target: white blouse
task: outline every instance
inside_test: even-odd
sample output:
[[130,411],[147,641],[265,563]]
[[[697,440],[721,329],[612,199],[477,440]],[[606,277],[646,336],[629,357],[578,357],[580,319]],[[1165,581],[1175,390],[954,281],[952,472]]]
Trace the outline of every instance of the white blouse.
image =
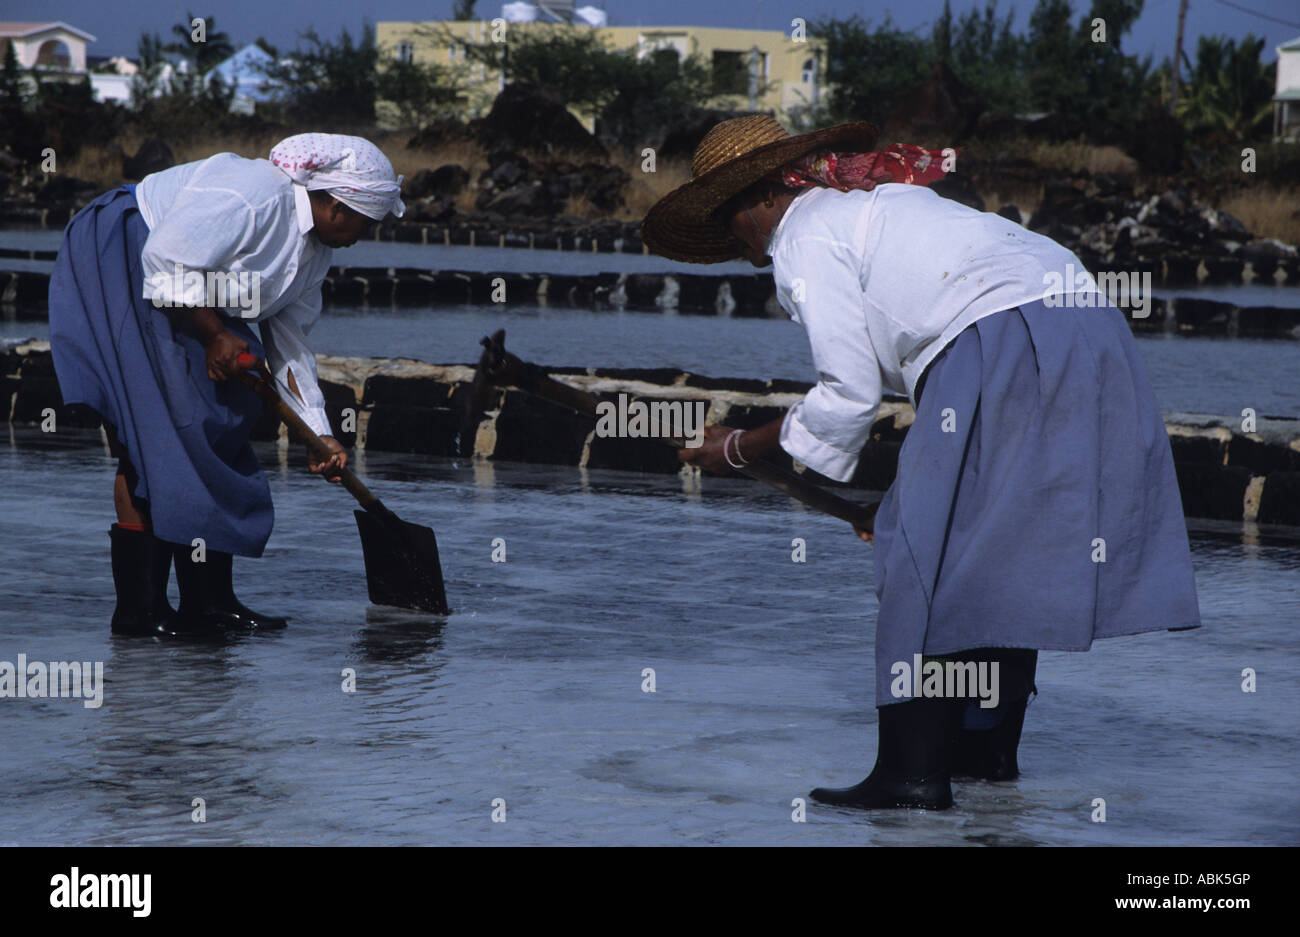
[[1052,283],[1072,284],[1084,266],[1067,248],[995,214],[976,211],[924,188],[905,184],[883,184],[870,191],[813,188],[794,198],[769,241],[778,300],[788,314],[807,329],[818,383],[786,414],[779,441],[793,458],[829,478],[845,482],[852,478],[885,390],[914,398],[915,384],[926,367],[963,329],[984,316],[1044,297]]
[[[318,382],[316,358],[305,340],[321,313],[321,286],[334,252],[311,235],[313,220],[308,193],[269,161],[222,153],[201,161],[184,164],[145,177],[136,187],[136,199],[150,232],[143,249],[144,297],[158,305],[212,306],[220,315],[260,323],[269,368],[281,395],[317,434],[332,435]],[[219,291],[188,288],[183,276],[186,271],[237,274],[217,285]],[[291,370],[302,399],[294,395],[288,383]]]

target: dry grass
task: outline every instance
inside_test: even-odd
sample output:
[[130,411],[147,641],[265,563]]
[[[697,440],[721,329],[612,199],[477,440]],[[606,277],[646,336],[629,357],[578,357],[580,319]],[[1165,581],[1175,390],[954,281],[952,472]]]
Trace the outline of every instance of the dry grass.
[[993,211],[1007,204],[1015,205],[1026,217],[1032,215],[1041,204],[1044,186],[1042,177],[1047,174],[1072,174],[1083,171],[1093,174],[1105,173],[1133,177],[1138,173],[1137,162],[1115,146],[1099,146],[1079,141],[1051,142],[1019,138],[1012,140],[974,141],[966,148],[969,155],[982,162],[996,164],[1004,160],[1028,161],[1036,167],[1033,172],[1025,173],[1015,169],[980,180],[984,186],[979,192],[987,209]]
[[442,144],[431,150],[407,147],[405,140],[409,133],[376,142],[393,164],[395,171],[409,179],[421,170],[438,168],[445,165],[458,164],[470,172],[472,178],[477,179],[478,174],[487,168],[486,155],[478,144],[465,140],[455,140]]
[[1138,167],[1137,161],[1115,146],[1099,146],[1081,142],[1056,142],[1034,141],[1024,145],[1016,154],[1032,161],[1044,169],[1074,172],[1084,170],[1092,174],[1105,173],[1130,176],[1136,174]]
[[[68,162],[67,171],[70,175],[95,182],[107,187],[122,182],[122,156],[136,153],[147,137],[126,133],[107,146],[93,144],[84,146],[76,158]],[[220,152],[233,152],[246,157],[265,157],[273,145],[284,137],[281,133],[269,132],[265,134],[243,137],[195,137],[178,140],[166,140],[179,164],[204,158]]]
[[[1130,175],[1136,172],[1136,162],[1115,147],[1078,143],[1053,143],[1018,140],[1009,149],[1020,157],[1032,160],[1045,170],[1104,172]],[[464,167],[475,181],[488,166],[483,148],[467,140],[454,140],[428,150],[407,147],[408,132],[388,135],[376,134],[374,138],[393,163],[396,171],[409,178],[419,171],[456,163]],[[611,217],[625,221],[640,221],[658,198],[690,179],[689,160],[659,162],[654,173],[643,172],[638,154],[616,154],[611,161],[629,174],[630,181],[624,190],[624,205]],[[1229,198],[1220,207],[1239,217],[1253,232],[1293,243],[1300,241],[1300,219],[1292,215],[1296,191],[1256,191]],[[233,152],[246,157],[264,157],[284,135],[282,130],[242,137],[215,136],[169,141],[178,162],[201,159],[218,152]],[[145,139],[127,135],[108,146],[89,145],[66,167],[69,174],[107,187],[121,182],[121,153],[134,153]],[[1043,184],[1009,176],[981,194],[990,211],[1009,203],[1017,206],[1028,217],[1041,204]],[[574,198],[565,208],[565,214],[588,220],[610,218],[582,198]],[[454,201],[457,211],[472,212],[479,190],[472,182]],[[993,156],[977,143],[971,152],[985,158]]]
[[[83,146],[77,156],[68,163],[64,169],[70,176],[95,182],[103,189],[107,189],[122,182],[122,152],[115,146],[92,145]],[[135,152],[135,148],[128,152]]]
[[1237,193],[1224,199],[1216,207],[1236,217],[1258,238],[1274,238],[1289,244],[1300,244],[1300,188],[1283,188],[1261,187]]
[[626,171],[631,178],[624,190],[624,206],[613,216],[619,220],[640,222],[649,210],[663,195],[690,180],[691,170],[689,162],[685,160],[658,162],[654,173],[643,172],[641,159],[625,157],[614,157],[612,161]]
[[[386,139],[376,135],[374,139],[392,162],[396,171],[409,177],[422,169],[434,169],[450,163],[458,163],[474,173],[486,167],[486,159],[480,147],[466,141],[453,141],[432,150],[414,149],[405,144],[409,134],[400,134]],[[286,136],[283,131],[269,131],[264,133],[238,137],[227,136],[193,137],[181,140],[166,140],[179,163],[199,160],[220,152],[232,152],[248,158],[266,157],[272,147]],[[133,154],[145,140],[143,136],[123,135],[108,146],[88,145],[66,166],[69,174],[108,186],[121,181],[121,161],[123,154]]]

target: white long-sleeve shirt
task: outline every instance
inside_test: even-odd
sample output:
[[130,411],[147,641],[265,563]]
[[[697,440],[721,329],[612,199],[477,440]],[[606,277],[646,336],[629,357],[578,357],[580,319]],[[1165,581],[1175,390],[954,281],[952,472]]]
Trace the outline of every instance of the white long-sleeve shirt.
[[[150,232],[143,249],[144,297],[160,305],[211,306],[221,315],[261,324],[268,365],[282,396],[317,434],[332,435],[318,382],[316,359],[305,340],[321,313],[321,286],[334,252],[312,235],[313,217],[307,191],[268,161],[223,153],[201,161],[184,164],[145,177],[136,187],[136,199]],[[202,274],[221,291],[195,288],[198,279],[184,280],[187,272]],[[292,392],[288,382],[291,371],[302,400]],[[236,274],[232,279],[207,278],[207,273]]]
[[786,415],[779,439],[785,452],[830,479],[851,480],[886,390],[914,398],[915,384],[929,363],[966,327],[985,316],[1057,293],[1070,292],[1084,266],[1068,249],[995,214],[976,211],[921,187],[903,184],[883,184],[870,191],[815,188],[800,194],[788,207],[769,241],[778,300],[788,314],[807,329],[818,382]]

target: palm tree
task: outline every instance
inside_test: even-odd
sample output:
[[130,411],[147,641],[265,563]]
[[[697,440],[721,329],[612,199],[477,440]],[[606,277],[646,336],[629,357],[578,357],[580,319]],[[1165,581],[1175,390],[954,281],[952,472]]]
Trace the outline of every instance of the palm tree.
[[1247,35],[1238,43],[1227,37],[1201,37],[1198,44],[1197,58],[1188,93],[1179,102],[1178,115],[1192,130],[1222,135],[1235,142],[1245,140],[1266,128],[1272,106],[1273,66],[1261,63],[1260,56],[1265,44],[1265,39]]
[[215,17],[209,16],[204,18],[204,39],[200,43],[193,40],[194,28],[192,24],[197,18],[187,11],[185,22],[172,26],[172,32],[177,41],[165,45],[165,50],[181,55],[192,64],[194,72],[201,75],[231,56],[234,50],[228,34],[215,30]]

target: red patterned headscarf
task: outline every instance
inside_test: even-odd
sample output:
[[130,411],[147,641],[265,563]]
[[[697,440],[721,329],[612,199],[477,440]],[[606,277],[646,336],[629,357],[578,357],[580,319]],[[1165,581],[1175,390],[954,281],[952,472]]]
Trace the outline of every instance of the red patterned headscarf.
[[893,144],[884,150],[859,153],[840,153],[820,151],[809,154],[785,166],[770,178],[792,188],[830,187],[845,191],[858,189],[869,191],[879,184],[894,183],[928,186],[944,176],[944,153],[907,144]]

